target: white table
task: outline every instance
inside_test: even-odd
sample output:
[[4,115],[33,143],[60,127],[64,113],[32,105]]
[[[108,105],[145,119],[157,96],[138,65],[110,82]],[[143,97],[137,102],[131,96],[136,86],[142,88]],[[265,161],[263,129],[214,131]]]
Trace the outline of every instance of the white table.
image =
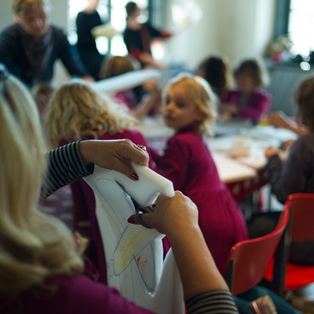
[[[240,120],[236,120],[228,123],[219,123],[215,126],[215,130],[219,135],[208,140],[208,145],[213,155],[221,180],[227,184],[236,183],[240,181],[256,180],[259,171],[263,169],[266,163],[266,159],[264,155],[264,148],[271,145],[279,146],[282,141],[298,137],[293,132],[283,129],[276,129],[271,126],[252,126],[246,121]],[[163,150],[167,139],[173,135],[173,130],[165,126],[161,116],[153,118],[149,117],[144,118],[139,128],[149,144],[158,149]],[[249,152],[248,156],[232,156],[233,144],[240,139],[248,144],[249,148]]]

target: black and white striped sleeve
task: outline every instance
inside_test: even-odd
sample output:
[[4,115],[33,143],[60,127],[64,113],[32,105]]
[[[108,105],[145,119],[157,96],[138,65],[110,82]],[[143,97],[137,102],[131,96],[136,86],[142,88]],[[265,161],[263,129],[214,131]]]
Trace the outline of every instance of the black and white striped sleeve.
[[85,166],[83,161],[81,158],[79,150],[79,141],[74,142],[58,148],[47,153],[47,173],[43,181],[41,190],[40,201],[44,199],[51,194],[62,187],[92,173],[94,169],[94,164],[92,164]]
[[230,292],[225,290],[212,290],[214,291],[209,291],[198,295],[190,299],[186,303],[186,314],[202,314],[206,313],[217,314],[232,314],[239,313],[235,304],[232,296]]

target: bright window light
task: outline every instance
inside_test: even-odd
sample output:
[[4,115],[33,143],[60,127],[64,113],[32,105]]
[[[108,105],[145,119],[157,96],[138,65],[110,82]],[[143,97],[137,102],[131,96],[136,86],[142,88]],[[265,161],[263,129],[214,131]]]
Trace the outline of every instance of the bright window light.
[[305,57],[309,56],[310,52],[314,50],[314,38],[313,34],[314,24],[314,0],[291,0],[290,9],[288,31],[289,35],[294,44],[292,50],[293,54],[299,54]]

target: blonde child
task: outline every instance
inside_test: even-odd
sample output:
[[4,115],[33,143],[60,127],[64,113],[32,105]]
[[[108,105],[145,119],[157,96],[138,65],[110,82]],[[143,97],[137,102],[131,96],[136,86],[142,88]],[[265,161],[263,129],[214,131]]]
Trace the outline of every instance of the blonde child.
[[234,72],[234,76],[237,84],[237,89],[229,91],[222,100],[221,113],[226,119],[230,119],[232,117],[238,117],[250,120],[254,123],[257,123],[267,115],[271,104],[271,96],[264,88],[268,83],[268,77],[266,69],[262,63],[256,59],[245,59],[237,66]]
[[162,98],[163,102],[162,111],[163,117],[167,126],[174,129],[175,134],[168,142],[163,157],[155,153],[153,157],[156,163],[158,171],[172,181],[175,189],[181,191],[195,202],[199,211],[199,223],[207,244],[211,251],[219,271],[223,272],[231,247],[237,242],[248,238],[245,221],[232,196],[224,183],[220,180],[216,166],[204,138],[206,134],[211,135],[217,114],[216,110],[215,97],[207,82],[200,77],[184,73],[170,80],[163,90]]
[[[136,144],[145,145],[146,147],[146,142],[141,133],[134,128],[136,121],[129,113],[124,106],[119,105],[109,98],[95,91],[91,85],[79,79],[73,79],[61,86],[53,95],[46,118],[45,132],[48,143],[53,148],[78,140],[95,139],[107,140],[112,139],[129,139]],[[74,214],[75,226],[80,221],[90,221],[90,229],[85,231],[83,235],[91,238],[89,257],[96,265],[99,268],[102,281],[106,281],[106,265],[103,254],[103,250],[95,214],[95,200],[93,192],[83,179],[71,184],[75,211]]]

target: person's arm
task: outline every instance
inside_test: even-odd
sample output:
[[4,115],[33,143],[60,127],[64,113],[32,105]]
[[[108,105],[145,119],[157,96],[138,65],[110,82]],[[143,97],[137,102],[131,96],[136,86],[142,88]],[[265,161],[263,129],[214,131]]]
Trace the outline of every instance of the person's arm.
[[22,54],[20,41],[18,37],[17,25],[12,25],[1,32],[0,37],[0,62],[5,64],[10,73],[20,78],[24,78],[26,74],[25,75],[25,71],[28,70],[24,62],[25,58]]
[[42,185],[40,200],[42,200],[60,188],[77,180],[85,176],[92,174],[94,169],[94,164],[109,169],[118,171],[126,175],[133,180],[137,180],[137,176],[129,161],[132,161],[147,166],[148,162],[148,154],[142,150],[129,140],[106,141],[96,140],[88,140],[86,141],[77,141],[58,148],[47,153],[48,163],[48,169]]
[[302,192],[306,191],[309,175],[312,171],[312,158],[313,152],[309,149],[309,145],[304,142],[302,143],[299,139],[292,147],[287,160],[283,165],[274,147],[266,148],[265,155],[268,159],[266,167],[267,173],[270,179],[271,187],[272,191],[276,196],[279,202],[283,204],[285,203],[289,195],[293,193]]
[[288,129],[297,134],[300,135],[308,134],[309,130],[305,127],[303,125],[299,125],[292,119],[288,117],[281,111],[277,112],[273,112],[268,118],[268,122],[272,125],[277,128],[283,128]]
[[[210,313],[209,304],[213,304],[223,306],[225,313],[238,313],[227,285],[217,268],[210,253],[198,224],[198,211],[196,206],[188,197],[184,196],[181,192],[177,191],[172,199],[161,194],[157,199],[154,213],[142,215],[143,221],[149,225],[155,228],[161,233],[165,234],[170,242],[180,275],[183,287],[184,299],[187,303],[187,313],[193,313],[193,309],[201,307],[204,309],[208,306],[208,313]],[[214,312],[214,308],[210,309]]]

